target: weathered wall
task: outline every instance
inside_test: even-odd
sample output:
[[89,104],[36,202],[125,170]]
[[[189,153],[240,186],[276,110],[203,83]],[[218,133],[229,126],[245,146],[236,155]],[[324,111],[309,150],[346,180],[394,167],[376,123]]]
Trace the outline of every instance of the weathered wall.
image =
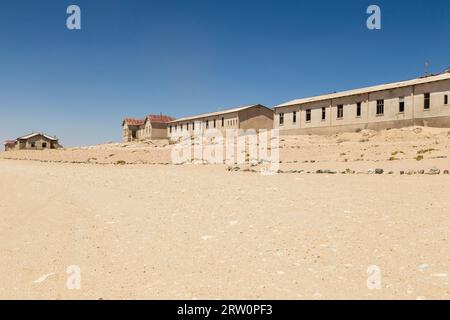
[[36,150],[49,149],[55,148],[59,146],[57,143],[52,140],[48,139],[41,135],[37,135],[39,136],[32,137],[26,140],[20,140],[18,144],[18,149]]
[[264,129],[269,130],[273,128],[274,113],[273,110],[266,108],[262,106],[255,106],[250,108],[240,111],[238,115],[239,119],[239,128],[245,130],[253,129],[258,130]]
[[167,127],[168,127],[167,123],[154,123],[151,125],[151,129],[150,134],[151,139],[166,139],[168,138],[167,131]]
[[[188,132],[192,135],[194,132],[192,123],[195,123],[195,130],[198,130],[198,125],[204,132],[207,128],[207,120],[208,122],[208,129],[219,129],[224,133],[226,129],[239,129],[239,117],[237,112],[233,113],[230,113],[208,117],[205,117],[194,119],[187,121],[174,122],[170,123],[167,129],[167,133],[169,137],[176,137]],[[222,127],[222,117],[223,119],[223,125]],[[215,120],[215,126],[213,125]],[[173,128],[170,130],[170,126]]]
[[[139,126],[134,126],[125,124],[123,127],[123,129],[122,138],[123,142],[131,142],[131,141],[139,139],[140,132],[139,130]],[[136,133],[136,138],[133,138],[132,136],[132,132],[135,131]]]
[[5,151],[9,151],[16,150],[16,145],[12,145],[11,143],[11,145],[7,144],[6,146],[5,144]]
[[[424,84],[345,97],[279,108],[275,109],[274,127],[280,129],[281,134],[293,134],[312,133],[325,134],[367,128],[378,130],[388,128],[393,128],[418,124],[422,124],[430,126],[450,126],[448,119],[450,115],[450,104],[444,105],[444,95],[450,95],[450,79]],[[424,93],[431,93],[430,110],[424,110]],[[380,98],[384,100],[384,115],[377,114],[377,102]],[[338,105],[343,105],[344,116],[340,120],[337,116]],[[399,111],[400,98],[404,98],[405,108],[404,112]],[[361,117],[357,116],[356,110],[358,101],[361,103]],[[306,122],[306,113],[309,108],[311,112],[311,121]],[[280,124],[280,113],[284,113],[284,124]],[[297,112],[297,122],[293,122],[293,111]],[[322,121],[322,107],[326,112],[326,118]]]

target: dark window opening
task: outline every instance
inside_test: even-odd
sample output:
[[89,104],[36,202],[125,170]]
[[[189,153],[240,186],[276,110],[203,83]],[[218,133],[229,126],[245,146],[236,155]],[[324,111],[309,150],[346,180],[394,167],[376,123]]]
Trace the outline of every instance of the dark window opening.
[[377,101],[377,115],[384,115],[384,100],[382,99],[378,100]]
[[282,125],[284,124],[284,113],[280,113],[279,116],[279,124]]
[[361,117],[361,110],[362,112],[361,108],[361,104],[362,106],[361,102],[358,102],[357,105],[356,115],[357,117]]
[[404,97],[400,97],[399,102],[399,111],[400,113],[404,113],[405,109],[405,102]]
[[295,110],[293,113],[293,123],[295,124],[297,121],[297,113]]
[[338,105],[337,108],[337,117],[338,119],[342,119],[343,117],[343,105]]
[[322,107],[322,120],[326,120],[326,108],[324,107]]
[[47,148],[47,143],[45,142],[42,143],[42,148]]
[[216,120],[214,118],[214,123],[213,124],[215,129],[216,127]]
[[307,109],[306,112],[306,122],[310,122],[311,120],[311,109]]
[[222,127],[224,127],[224,118],[223,116],[221,120],[222,124]]
[[448,105],[448,95],[445,95],[444,98],[444,105]]
[[209,126],[209,120],[206,120],[206,127],[208,130]]
[[425,93],[424,96],[424,109],[430,109],[430,93]]

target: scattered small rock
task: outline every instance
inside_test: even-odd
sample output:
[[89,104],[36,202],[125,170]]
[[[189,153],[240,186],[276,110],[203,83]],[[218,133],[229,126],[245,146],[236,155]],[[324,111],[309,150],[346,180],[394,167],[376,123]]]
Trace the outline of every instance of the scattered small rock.
[[418,134],[422,132],[422,128],[414,128],[413,131],[415,134]]
[[369,169],[367,173],[370,174],[383,174],[384,172],[384,170],[379,168],[375,168],[377,169]]
[[427,174],[432,175],[439,175],[441,173],[440,169],[439,169],[435,167],[434,167],[430,169]]

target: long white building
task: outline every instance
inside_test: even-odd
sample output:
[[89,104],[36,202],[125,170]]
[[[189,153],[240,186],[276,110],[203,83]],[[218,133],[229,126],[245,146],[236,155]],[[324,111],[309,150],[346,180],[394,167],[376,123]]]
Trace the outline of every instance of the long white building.
[[450,106],[449,102],[450,88],[450,72],[448,71],[442,74],[429,76],[416,79],[341,92],[294,100],[282,104],[275,107],[274,128],[279,128],[281,134],[331,134],[336,132],[353,131],[360,129],[372,129],[377,130],[415,125],[441,127],[450,127]]

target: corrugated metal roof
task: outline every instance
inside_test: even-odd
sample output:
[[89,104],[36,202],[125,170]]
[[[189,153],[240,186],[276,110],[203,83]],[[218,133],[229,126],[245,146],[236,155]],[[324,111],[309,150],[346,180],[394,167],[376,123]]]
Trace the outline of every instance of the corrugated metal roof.
[[278,108],[314,102],[339,98],[349,96],[363,94],[373,92],[386,90],[393,89],[415,85],[438,81],[450,79],[450,73],[447,73],[410,80],[392,83],[357,89],[328,94],[311,97],[304,98],[293,100],[276,106],[273,108]]
[[4,143],[4,145],[11,145],[16,143],[16,140],[6,140]]
[[235,108],[222,110],[220,111],[202,114],[181,118],[170,122],[172,123],[176,123],[186,121],[203,118],[221,115],[238,112],[252,107],[259,106],[263,106],[259,104],[256,104],[252,105],[248,105]]
[[57,141],[57,139],[53,137],[51,137],[47,135],[39,133],[33,133],[31,134],[17,138],[17,140],[26,140],[36,136],[40,135],[50,140]]

